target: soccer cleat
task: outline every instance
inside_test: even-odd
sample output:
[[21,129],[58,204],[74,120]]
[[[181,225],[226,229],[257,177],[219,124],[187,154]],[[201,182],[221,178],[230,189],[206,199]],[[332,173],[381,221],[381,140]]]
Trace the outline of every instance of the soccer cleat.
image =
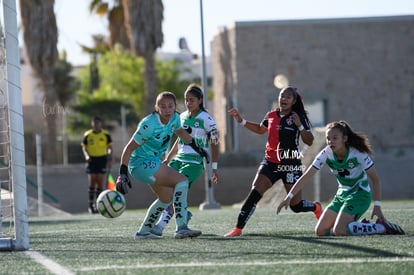
[[404,235],[405,233],[402,228],[398,225],[390,222],[386,220],[381,220],[379,218],[376,222],[376,224],[380,224],[384,226],[385,230],[385,234],[392,235]]
[[197,230],[193,230],[187,227],[188,226],[183,226],[176,231],[174,235],[174,238],[178,239],[191,238],[199,236],[203,233],[202,232]]
[[322,208],[321,204],[318,202],[315,201],[313,202],[315,206],[315,210],[313,211],[315,216],[318,221],[323,211]]
[[99,213],[97,209],[96,208],[95,204],[90,204],[88,208],[88,212],[91,214],[97,214]]
[[239,227],[234,227],[231,231],[225,234],[224,237],[236,237],[241,235],[242,233],[242,229],[238,228]]
[[163,237],[161,236],[159,236],[154,234],[150,232],[146,232],[142,233],[138,231],[135,234],[134,238],[135,240],[148,239],[159,239]]
[[163,231],[159,226],[155,225],[154,226],[150,231],[150,233],[152,233],[153,234],[161,237],[163,232]]

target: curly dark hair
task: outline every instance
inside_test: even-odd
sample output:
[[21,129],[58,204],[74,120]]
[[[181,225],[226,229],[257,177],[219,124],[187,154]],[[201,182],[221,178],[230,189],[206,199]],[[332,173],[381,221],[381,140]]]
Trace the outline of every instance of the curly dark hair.
[[298,114],[300,116],[304,116],[310,124],[310,119],[309,119],[307,111],[305,109],[302,97],[298,92],[296,87],[290,86],[284,88],[279,92],[281,93],[285,91],[290,91],[292,94],[295,100],[295,102],[292,107],[292,110]]

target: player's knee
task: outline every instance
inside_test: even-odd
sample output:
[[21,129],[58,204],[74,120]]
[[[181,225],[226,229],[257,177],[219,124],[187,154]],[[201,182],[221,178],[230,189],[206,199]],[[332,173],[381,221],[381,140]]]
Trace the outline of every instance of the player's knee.
[[317,225],[315,228],[315,234],[318,236],[330,236],[331,234],[331,229],[329,228],[322,228],[322,227]]
[[324,234],[320,229],[319,231],[316,227],[315,229],[315,232],[316,236],[324,236]]
[[330,222],[325,219],[319,219],[315,226],[314,231],[317,236],[333,236],[334,234],[333,230],[332,225]]
[[348,235],[347,232],[346,228],[344,228],[334,227],[333,230],[333,234],[336,236],[346,236]]

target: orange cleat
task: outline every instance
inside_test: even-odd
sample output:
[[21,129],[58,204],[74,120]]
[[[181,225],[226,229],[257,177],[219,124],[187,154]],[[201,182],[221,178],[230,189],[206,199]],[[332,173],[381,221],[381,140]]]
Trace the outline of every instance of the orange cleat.
[[315,207],[315,210],[313,211],[315,216],[318,221],[320,217],[323,211],[322,212],[322,207],[320,203],[315,201],[314,203]]
[[242,229],[238,228],[239,227],[234,227],[231,231],[224,235],[224,237],[236,237],[241,235],[242,233]]

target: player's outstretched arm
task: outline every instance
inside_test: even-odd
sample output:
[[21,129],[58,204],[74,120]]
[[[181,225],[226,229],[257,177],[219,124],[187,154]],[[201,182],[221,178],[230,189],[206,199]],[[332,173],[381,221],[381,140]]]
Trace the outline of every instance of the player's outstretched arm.
[[228,112],[237,122],[249,130],[258,134],[263,134],[268,132],[267,128],[258,123],[247,121],[240,116],[242,115],[239,114],[237,109],[231,108]]
[[276,212],[278,215],[282,208],[283,208],[287,209],[290,204],[290,200],[301,190],[302,190],[305,185],[313,176],[318,170],[312,166],[310,166],[305,172],[297,181],[292,188],[288,193],[285,198],[279,205]]

